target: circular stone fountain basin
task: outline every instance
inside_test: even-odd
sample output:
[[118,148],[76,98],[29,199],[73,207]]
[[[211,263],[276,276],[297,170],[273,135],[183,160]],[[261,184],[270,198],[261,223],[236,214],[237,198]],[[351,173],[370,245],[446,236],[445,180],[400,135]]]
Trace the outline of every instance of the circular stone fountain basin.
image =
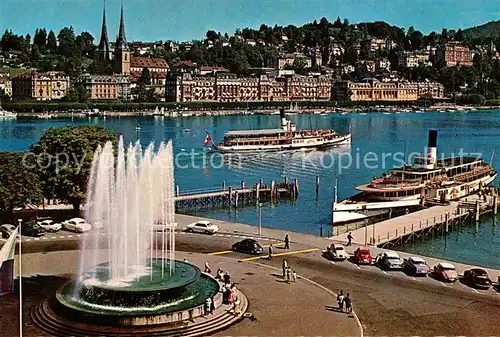
[[102,264],[85,274],[79,282],[75,281],[62,286],[55,294],[54,308],[60,315],[86,322],[110,325],[140,325],[169,323],[193,318],[203,314],[203,306],[207,298],[213,298],[215,303],[221,302],[218,282],[211,277],[201,273],[197,267],[187,263],[175,261],[175,273],[169,275],[169,264],[165,261],[162,279],[162,260],[152,264],[152,275],[144,274],[126,282],[108,282],[108,264]]

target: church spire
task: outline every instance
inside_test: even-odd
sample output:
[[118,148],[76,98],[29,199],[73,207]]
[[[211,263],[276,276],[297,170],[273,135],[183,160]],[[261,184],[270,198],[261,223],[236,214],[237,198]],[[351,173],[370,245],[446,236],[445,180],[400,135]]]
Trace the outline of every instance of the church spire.
[[123,12],[123,5],[122,3],[121,10],[120,25],[119,30],[119,34],[116,41],[116,46],[115,48],[119,50],[128,50],[128,45],[126,40],[125,31],[124,19]]
[[101,33],[100,41],[98,46],[98,50],[101,51],[105,51],[107,56],[109,52],[109,41],[107,32],[106,19],[106,5],[104,0],[103,13],[103,17]]

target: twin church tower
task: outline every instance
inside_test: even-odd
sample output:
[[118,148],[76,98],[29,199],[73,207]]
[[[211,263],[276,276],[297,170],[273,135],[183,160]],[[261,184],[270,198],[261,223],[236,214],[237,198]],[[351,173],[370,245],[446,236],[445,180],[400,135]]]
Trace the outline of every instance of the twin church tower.
[[110,45],[107,32],[106,19],[106,8],[104,3],[102,26],[100,40],[96,54],[96,58],[99,74],[111,75],[112,74],[129,75],[130,73],[131,53],[126,40],[124,20],[123,9],[123,4],[121,7],[121,11],[119,31],[113,51],[111,51]]

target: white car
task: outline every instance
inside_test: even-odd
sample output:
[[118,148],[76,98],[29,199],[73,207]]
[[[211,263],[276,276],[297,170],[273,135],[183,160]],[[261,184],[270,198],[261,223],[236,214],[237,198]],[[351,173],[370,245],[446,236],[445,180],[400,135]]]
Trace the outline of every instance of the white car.
[[52,220],[51,219],[47,219],[39,222],[37,222],[39,226],[46,230],[48,232],[56,232],[60,230],[61,230],[62,226],[60,223],[56,223]]
[[337,244],[331,244],[331,245],[327,247],[327,254],[330,259],[335,260],[345,260],[348,256],[347,252],[345,250],[343,245]]
[[196,232],[208,234],[212,234],[216,233],[219,229],[219,227],[218,226],[213,224],[209,221],[198,221],[198,222],[187,225],[186,230],[186,231],[191,232]]
[[86,232],[91,230],[91,225],[87,223],[84,219],[80,218],[73,218],[71,219],[66,221],[62,223],[62,226],[65,230],[72,231],[80,233]]

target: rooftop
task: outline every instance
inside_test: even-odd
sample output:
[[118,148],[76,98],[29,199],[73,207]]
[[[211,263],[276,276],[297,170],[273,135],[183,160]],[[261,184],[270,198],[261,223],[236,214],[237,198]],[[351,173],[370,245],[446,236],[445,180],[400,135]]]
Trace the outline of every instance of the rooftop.
[[165,69],[165,70],[169,68],[168,64],[166,60],[162,58],[157,58],[137,57],[132,57],[131,60],[131,67],[152,68],[160,68]]
[[234,130],[228,131],[224,134],[227,136],[240,136],[259,135],[271,135],[276,134],[283,133],[287,132],[282,129],[262,129],[258,130]]

